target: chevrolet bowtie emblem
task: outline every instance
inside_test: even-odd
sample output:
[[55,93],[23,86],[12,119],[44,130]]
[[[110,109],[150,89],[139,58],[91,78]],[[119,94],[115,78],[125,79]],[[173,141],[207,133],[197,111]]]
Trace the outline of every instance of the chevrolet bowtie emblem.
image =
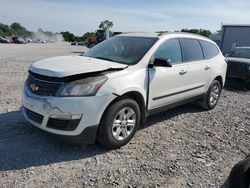
[[38,87],[34,84],[30,84],[30,89],[34,92],[38,90],[40,88]]

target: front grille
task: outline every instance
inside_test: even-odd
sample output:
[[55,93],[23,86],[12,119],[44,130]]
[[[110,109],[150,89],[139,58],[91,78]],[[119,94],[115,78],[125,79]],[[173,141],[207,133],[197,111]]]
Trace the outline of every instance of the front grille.
[[33,121],[37,123],[41,124],[43,120],[43,115],[41,115],[26,108],[24,108],[24,110],[28,118]]
[[61,82],[54,82],[46,80],[38,79],[34,76],[31,74],[30,73],[26,82],[28,89],[33,93],[38,94],[36,95],[51,96],[55,96],[58,90],[63,83]]
[[47,125],[47,127],[54,129],[68,131],[72,131],[76,129],[81,119],[69,120],[56,119],[54,118],[49,118]]

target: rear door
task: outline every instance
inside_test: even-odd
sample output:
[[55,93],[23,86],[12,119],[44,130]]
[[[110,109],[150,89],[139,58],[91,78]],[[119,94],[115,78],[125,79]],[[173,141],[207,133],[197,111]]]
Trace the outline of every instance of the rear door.
[[204,62],[204,56],[201,45],[199,41],[200,40],[189,38],[183,38],[182,37],[181,42],[183,48],[184,60],[186,63],[188,67],[188,72],[187,77],[188,81],[187,84],[190,90],[186,93],[188,97],[193,97],[204,93],[206,89],[206,84],[209,79],[210,73],[210,68],[208,62]]
[[159,58],[170,59],[171,63],[172,63],[172,67],[157,67],[149,68],[149,75],[150,79],[149,88],[149,101],[148,105],[149,109],[152,109],[164,106],[173,103],[183,100],[185,96],[184,92],[189,89],[187,75],[188,70],[187,64],[183,63],[182,52],[180,43],[179,39],[171,39],[164,42],[158,49],[154,54],[154,58]]
[[217,46],[218,45],[213,44],[213,43],[208,41],[200,40],[200,43],[202,47],[205,59],[205,66],[204,71],[206,75],[207,73],[207,79],[205,84],[207,85],[206,89],[207,88],[210,86],[211,82],[214,78],[214,74],[213,74],[215,71],[216,73],[219,68],[217,68],[219,64],[219,67],[221,63],[221,59],[220,56],[218,56],[220,52]]

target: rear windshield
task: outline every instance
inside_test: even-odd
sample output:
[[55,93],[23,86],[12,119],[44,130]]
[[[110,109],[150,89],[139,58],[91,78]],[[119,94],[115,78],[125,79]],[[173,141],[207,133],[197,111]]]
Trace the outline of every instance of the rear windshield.
[[116,36],[102,42],[89,50],[85,53],[82,55],[85,56],[100,59],[102,59],[114,62],[130,65],[138,63],[146,53],[155,43],[158,39],[159,38],[143,37],[121,36]]
[[246,58],[250,59],[250,49],[237,49],[233,51],[229,56],[231,57]]

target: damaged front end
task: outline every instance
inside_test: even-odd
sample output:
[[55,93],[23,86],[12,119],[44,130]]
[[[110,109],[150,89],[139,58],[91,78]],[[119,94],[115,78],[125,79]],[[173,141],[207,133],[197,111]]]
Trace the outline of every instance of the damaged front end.
[[[91,96],[95,95],[99,88],[104,84],[107,79],[106,74],[122,70],[126,68],[109,68],[109,69],[101,71],[80,74],[68,76],[60,78],[56,77],[51,77],[42,75],[29,71],[29,75],[26,82],[27,87],[32,93],[43,96],[58,96],[58,97],[62,96],[66,97],[66,94],[62,95],[61,94],[60,92],[65,92],[64,88],[67,86],[75,84],[75,85],[79,85],[83,86],[77,89],[79,90],[84,89],[84,86],[88,86],[87,84],[92,82],[90,81],[95,81],[97,84],[93,86],[95,90],[89,94]],[[81,96],[81,95],[76,94],[73,96]],[[83,94],[82,96],[88,96],[87,95],[87,94]],[[102,82],[99,81],[104,81]]]
[[24,117],[32,124],[48,132],[58,135],[73,137],[84,134],[88,131],[87,135],[92,135],[95,139],[95,132],[100,121],[102,115],[106,107],[116,96],[111,93],[103,95],[96,95],[101,86],[108,80],[106,74],[122,70],[125,68],[120,68],[118,69],[109,69],[101,71],[74,75],[60,78],[41,75],[30,71],[24,87],[22,100]]

